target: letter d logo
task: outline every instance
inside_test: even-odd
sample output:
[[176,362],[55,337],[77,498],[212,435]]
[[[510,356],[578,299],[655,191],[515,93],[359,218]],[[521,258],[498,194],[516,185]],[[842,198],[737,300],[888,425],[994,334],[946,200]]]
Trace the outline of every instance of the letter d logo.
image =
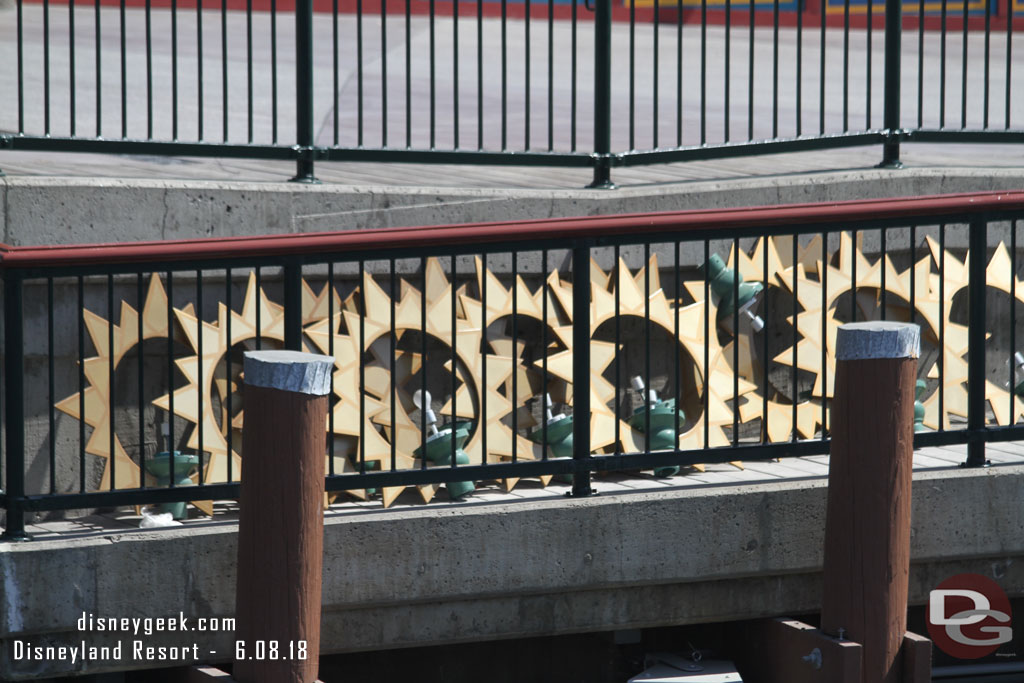
[[932,639],[943,652],[961,659],[975,659],[987,656],[1012,639],[1011,616],[1010,604],[1004,591],[992,580],[978,574],[962,574],[951,577],[930,592],[927,610],[927,628]]

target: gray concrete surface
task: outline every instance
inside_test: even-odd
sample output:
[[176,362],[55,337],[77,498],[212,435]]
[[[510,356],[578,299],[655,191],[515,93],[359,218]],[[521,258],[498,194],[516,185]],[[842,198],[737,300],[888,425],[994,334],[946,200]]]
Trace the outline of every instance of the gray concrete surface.
[[[818,609],[826,484],[818,480],[604,495],[582,500],[549,499],[464,506],[456,504],[386,511],[366,510],[326,517],[322,648],[327,653],[516,637],[707,622],[811,611]],[[186,648],[186,660],[227,661],[233,656],[233,633],[191,631],[130,635],[78,629],[81,617],[185,617],[193,628],[201,617],[229,618],[233,612],[236,524],[215,522],[201,528],[103,531],[82,538],[0,545],[4,591],[0,595],[1,675],[17,681],[37,675],[153,666],[152,660],[134,661],[132,645]],[[1024,595],[1024,501],[1024,466],[998,466],[985,470],[949,470],[914,473],[911,604],[923,604],[930,589],[953,572],[974,571],[993,577],[1010,596]],[[122,636],[125,643],[121,662],[16,661],[12,657],[15,639],[45,645],[113,646]]]

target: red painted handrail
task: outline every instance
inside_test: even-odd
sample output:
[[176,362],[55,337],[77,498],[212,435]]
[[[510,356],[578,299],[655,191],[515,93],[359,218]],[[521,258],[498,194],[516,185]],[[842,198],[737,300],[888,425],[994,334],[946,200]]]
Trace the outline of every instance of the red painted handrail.
[[0,245],[0,268],[22,268],[137,263],[166,261],[301,255],[335,252],[372,252],[388,249],[468,245],[473,244],[532,242],[540,240],[597,238],[622,234],[685,233],[701,230],[729,230],[816,224],[846,225],[871,220],[914,220],[940,216],[981,214],[994,211],[1024,211],[1024,190],[774,206],[564,218],[486,223],[225,238],[80,245],[21,246]]

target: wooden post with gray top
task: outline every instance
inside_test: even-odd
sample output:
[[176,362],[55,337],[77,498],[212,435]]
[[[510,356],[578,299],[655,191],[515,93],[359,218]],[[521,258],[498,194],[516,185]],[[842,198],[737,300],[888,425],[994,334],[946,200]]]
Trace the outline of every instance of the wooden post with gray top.
[[242,439],[244,470],[241,487],[236,604],[236,640],[242,649],[237,649],[232,678],[241,683],[313,683],[318,674],[321,598],[323,532],[322,498],[325,472],[326,433],[325,428],[333,358],[291,351],[257,351],[244,354],[245,414]]
[[893,683],[903,680],[901,649],[905,637],[908,589],[915,388],[920,347],[920,327],[911,324],[878,321],[843,325],[837,332],[835,395],[831,409],[831,448],[825,536],[821,632],[857,642],[863,646],[862,681]]

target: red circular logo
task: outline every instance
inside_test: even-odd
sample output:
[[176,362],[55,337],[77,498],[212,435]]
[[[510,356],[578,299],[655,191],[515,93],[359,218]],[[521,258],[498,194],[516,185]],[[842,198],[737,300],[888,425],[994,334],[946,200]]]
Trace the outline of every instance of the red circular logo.
[[927,628],[930,636],[937,647],[947,654],[962,659],[977,659],[995,652],[1002,644],[1010,641],[1012,636],[1010,603],[1004,591],[992,580],[979,574],[960,574],[947,579],[930,592],[926,612]]

